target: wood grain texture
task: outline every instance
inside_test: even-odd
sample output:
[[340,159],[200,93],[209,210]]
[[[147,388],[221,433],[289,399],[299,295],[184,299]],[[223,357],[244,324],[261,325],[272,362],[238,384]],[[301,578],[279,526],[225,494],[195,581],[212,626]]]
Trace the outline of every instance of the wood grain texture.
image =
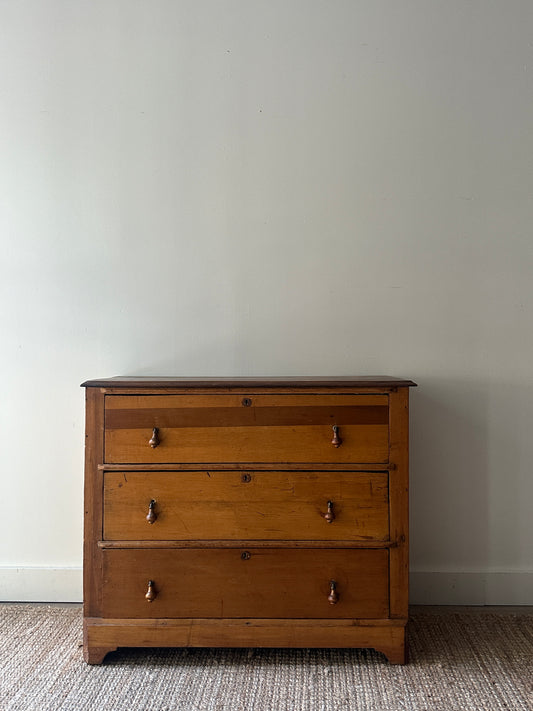
[[244,427],[272,426],[295,427],[302,425],[324,425],[330,428],[337,426],[352,425],[388,425],[388,408],[384,406],[334,406],[278,407],[248,407],[244,408],[228,407],[193,407],[159,408],[154,401],[149,408],[124,407],[120,409],[110,408],[106,410],[106,430],[116,429],[151,428]]
[[[130,550],[104,550],[103,617],[210,617],[221,618],[266,617],[280,618],[347,617],[381,618],[388,616],[388,550],[304,550],[236,548],[232,549]],[[339,603],[332,607],[327,601],[331,580],[337,581]],[[147,605],[145,597],[148,580],[153,580],[157,596],[153,603]]]
[[[166,394],[106,395],[105,402],[107,417],[106,427],[114,426],[112,418],[114,411],[153,411],[203,409],[202,418],[206,417],[205,409],[221,410],[231,410],[243,413],[242,417],[255,418],[265,418],[264,410],[271,410],[270,415],[279,418],[279,413],[290,411],[312,408],[330,408],[334,410],[345,408],[363,408],[388,407],[388,394],[355,394],[307,393],[303,394],[281,393],[247,393],[246,399],[243,394],[210,392],[206,394]],[[251,405],[242,405],[245,399],[251,401]],[[264,422],[264,424],[276,424],[276,420]],[[181,416],[187,416],[186,412]]]
[[[376,378],[195,379],[163,378],[117,378],[87,382],[86,503],[84,557],[84,653],[88,663],[100,663],[107,652],[119,646],[278,646],[373,647],[385,653],[393,664],[406,662],[405,632],[408,596],[408,389],[414,382],[380,376]],[[339,426],[340,447],[332,447],[333,425]],[[324,518],[329,500],[334,516],[330,524]],[[328,604],[333,584],[339,600]],[[146,521],[152,499],[152,516]]]
[[189,541],[185,540],[150,540],[146,539],[128,540],[101,540],[96,543],[102,549],[129,549],[142,548],[146,549],[169,548],[232,548],[239,547],[243,549],[247,547],[260,548],[281,548],[304,549],[323,548],[327,549],[340,548],[347,548],[351,549],[358,548],[376,548],[380,549],[396,547],[397,543],[386,540],[289,540],[282,540],[276,539],[272,540],[246,539],[239,540],[235,539],[197,539]]
[[[360,472],[246,472],[217,470],[196,472],[106,472],[104,480],[104,538],[108,540],[168,540],[249,539],[330,540],[387,540],[389,535],[388,502],[388,474]],[[328,500],[332,502],[334,520],[329,525],[325,518],[328,508]],[[152,525],[146,521],[151,500],[155,501],[152,510],[156,518]]]
[[[386,462],[388,451],[388,396],[340,395],[260,395],[244,398],[240,396],[219,394],[206,396],[196,395],[172,395],[106,396],[106,419],[105,460],[110,463],[217,462],[262,461],[285,462],[304,461],[361,462]],[[333,426],[339,426],[342,445],[338,448],[332,447]],[[155,428],[157,433],[157,447],[150,446]]]
[[[150,464],[144,463],[130,463],[124,464],[103,463],[97,467],[102,471],[200,471],[211,470],[227,471],[238,470],[243,472],[252,470],[263,471],[280,470],[280,462],[218,462],[194,463],[163,462]],[[395,469],[396,465],[392,463],[363,463],[340,462],[333,464],[329,462],[283,462],[283,471],[331,471],[333,466],[336,471],[354,471],[381,472]]]
[[103,461],[104,421],[104,396],[95,389],[86,390],[85,470],[84,491],[84,510],[83,581],[84,615],[95,616],[101,608],[102,572],[102,553],[96,543],[102,538],[103,522],[103,503],[102,499],[103,481],[103,475],[99,468]]
[[377,387],[367,388],[363,387],[351,388],[338,387],[336,388],[320,386],[315,387],[265,388],[222,387],[216,389],[212,387],[159,387],[156,392],[153,388],[145,387],[120,387],[109,386],[98,388],[105,395],[130,396],[137,396],[145,394],[174,395],[200,395],[227,394],[238,395],[242,398],[262,394],[271,393],[288,395],[325,394],[330,395],[334,394],[343,395],[347,394],[352,395],[387,395],[397,387]]
[[90,618],[83,621],[88,645],[93,645],[99,654],[104,650],[112,651],[118,647],[240,647],[301,648],[373,648],[385,654],[391,663],[405,663],[405,621],[336,619],[297,620],[261,619],[220,620],[210,619],[112,619]]
[[408,499],[409,495],[409,465],[408,456],[409,428],[409,390],[400,388],[397,393],[391,394],[390,421],[390,458],[396,465],[396,469],[390,472],[390,538],[398,544],[391,550],[390,567],[390,581],[391,617],[406,617],[408,609],[409,579],[409,535],[408,531],[409,517]]
[[109,463],[166,463],[176,461],[184,463],[223,462],[310,462],[317,461],[334,463],[341,462],[352,462],[385,463],[388,459],[388,425],[347,425],[342,428],[343,445],[337,449],[331,445],[332,431],[328,426],[271,427],[267,426],[245,427],[200,427],[159,429],[160,445],[153,450],[149,444],[153,429],[124,429],[106,430],[105,441],[105,460]]

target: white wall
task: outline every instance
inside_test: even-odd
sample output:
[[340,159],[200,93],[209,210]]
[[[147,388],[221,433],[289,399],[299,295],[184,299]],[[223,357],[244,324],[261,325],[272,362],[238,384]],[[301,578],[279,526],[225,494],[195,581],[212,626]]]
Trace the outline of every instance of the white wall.
[[0,595],[5,599],[80,599],[82,519],[83,379],[118,374],[171,374],[190,375],[391,374],[416,379],[421,386],[412,393],[412,557],[414,602],[533,603],[533,446],[532,211],[533,5],[527,0],[401,0],[213,0],[198,2],[167,0],[0,0],[0,112],[1,366],[0,433],[2,508],[0,523]]

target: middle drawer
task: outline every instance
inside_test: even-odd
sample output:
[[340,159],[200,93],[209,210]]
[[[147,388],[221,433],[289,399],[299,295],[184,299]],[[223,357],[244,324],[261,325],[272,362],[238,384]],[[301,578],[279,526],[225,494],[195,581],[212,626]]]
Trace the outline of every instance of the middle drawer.
[[133,472],[107,471],[104,475],[104,540],[344,540],[383,541],[389,538],[388,472],[292,471],[227,471]]

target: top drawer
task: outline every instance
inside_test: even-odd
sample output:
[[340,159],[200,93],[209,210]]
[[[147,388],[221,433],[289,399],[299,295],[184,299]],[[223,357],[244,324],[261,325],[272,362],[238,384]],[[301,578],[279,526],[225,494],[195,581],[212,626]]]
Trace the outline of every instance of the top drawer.
[[303,463],[307,462],[334,463],[386,463],[388,459],[388,395],[341,395],[315,394],[295,395],[273,394],[210,394],[206,395],[106,395],[105,400],[105,462],[110,463],[262,463]]

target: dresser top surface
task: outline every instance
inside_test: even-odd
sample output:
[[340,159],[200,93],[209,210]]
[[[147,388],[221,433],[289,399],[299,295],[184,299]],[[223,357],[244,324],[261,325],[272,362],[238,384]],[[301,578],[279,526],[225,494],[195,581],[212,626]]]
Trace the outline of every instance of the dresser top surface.
[[416,383],[410,380],[388,376],[317,376],[255,377],[208,377],[136,376],[116,376],[108,378],[88,380],[81,384],[81,387],[128,388],[233,388],[251,387],[264,388],[272,388],[281,387],[286,388],[347,387],[353,388],[368,387],[380,388],[416,386]]

